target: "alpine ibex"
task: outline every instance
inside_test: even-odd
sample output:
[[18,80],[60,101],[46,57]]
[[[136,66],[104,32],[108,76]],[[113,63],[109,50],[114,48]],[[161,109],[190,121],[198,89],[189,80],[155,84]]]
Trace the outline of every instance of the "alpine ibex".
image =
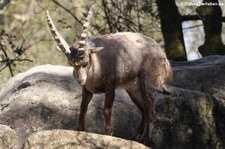
[[82,131],[84,130],[85,122],[85,116],[87,109],[89,103],[94,93],[105,93],[104,113],[106,125],[106,134],[112,134],[113,131],[111,119],[111,113],[115,95],[115,88],[121,88],[125,89],[136,106],[140,109],[142,116],[142,120],[135,134],[135,138],[142,142],[151,132],[150,129],[153,122],[155,113],[154,106],[154,97],[157,91],[169,93],[165,85],[166,81],[170,80],[172,76],[172,72],[170,64],[164,52],[154,40],[139,33],[123,32],[99,36],[94,38],[88,39],[88,29],[91,19],[96,8],[95,4],[89,11],[83,27],[83,31],[78,42],[77,42],[70,47],[58,32],[49,15],[49,12],[46,13],[49,27],[54,38],[58,45],[58,47],[66,56],[70,65],[74,67],[73,75],[82,87],[82,102],[80,108],[80,113],[77,128],[77,130]]

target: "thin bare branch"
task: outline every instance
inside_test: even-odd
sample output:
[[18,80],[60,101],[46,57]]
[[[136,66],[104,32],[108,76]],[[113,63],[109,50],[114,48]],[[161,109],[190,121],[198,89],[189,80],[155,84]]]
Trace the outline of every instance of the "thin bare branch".
[[[1,50],[2,50],[5,57],[5,66],[8,67],[10,72],[11,76],[13,76],[13,71],[11,65],[12,64],[10,58],[9,58],[7,53],[3,47],[2,43],[1,45],[0,43]],[[3,69],[2,68],[2,70],[3,70]]]
[[82,25],[82,23],[72,12],[61,4],[57,1],[56,0],[52,0],[52,2],[53,2],[57,5],[63,9],[73,17],[78,23]]
[[105,15],[107,22],[108,25],[110,30],[110,33],[114,33],[113,32],[112,22],[110,21],[109,12],[107,4],[107,1],[106,0],[102,0],[103,7]]

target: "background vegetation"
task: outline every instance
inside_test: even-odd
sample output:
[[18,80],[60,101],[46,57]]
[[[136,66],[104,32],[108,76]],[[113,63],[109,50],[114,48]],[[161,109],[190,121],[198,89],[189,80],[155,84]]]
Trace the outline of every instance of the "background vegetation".
[[[3,8],[0,6],[0,77],[1,75],[0,89],[9,78],[17,73],[25,71],[35,66],[44,64],[63,65],[67,65],[67,62],[64,56],[55,49],[56,44],[53,40],[47,25],[45,15],[45,10],[49,9],[51,17],[52,17],[58,29],[67,42],[71,44],[75,42],[81,31],[81,25],[88,9],[93,3],[98,3],[100,7],[93,23],[93,28],[90,30],[93,37],[100,34],[113,33],[123,31],[139,32],[151,37],[157,41],[166,51],[169,58],[175,60],[186,60],[186,55],[182,31],[183,29],[181,25],[182,21],[208,19],[208,16],[201,16],[196,10],[198,6],[181,6],[188,0],[113,0],[60,0],[62,1],[56,0],[0,0],[0,4],[6,2]],[[220,44],[223,49],[222,38],[218,39],[221,35],[221,30],[219,30],[213,38],[216,37],[217,41],[221,40]],[[215,23],[215,20],[208,21],[217,24],[222,24],[223,19],[218,17],[219,22]],[[219,0],[204,0],[204,2],[217,2]],[[225,7],[225,2],[223,7],[217,7],[216,10],[223,10]],[[213,12],[213,14],[208,14],[210,15],[220,16],[218,12]],[[209,37],[208,41],[212,41],[209,33]],[[218,28],[218,25],[213,26],[212,28]],[[203,8],[203,10],[207,10],[207,8]],[[211,47],[215,49],[219,47]],[[182,53],[178,53],[180,49]],[[217,54],[217,50],[216,52],[212,54]]]

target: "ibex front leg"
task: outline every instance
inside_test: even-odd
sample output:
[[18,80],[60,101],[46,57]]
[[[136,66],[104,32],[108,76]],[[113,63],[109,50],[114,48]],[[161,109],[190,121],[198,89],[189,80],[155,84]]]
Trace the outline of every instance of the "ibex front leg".
[[111,118],[112,108],[115,96],[115,87],[111,85],[110,85],[106,87],[105,92],[105,100],[103,112],[104,112],[106,126],[105,129],[107,135],[112,135],[113,130]]
[[82,100],[80,108],[80,112],[79,117],[77,128],[78,131],[84,131],[85,125],[85,116],[87,111],[88,105],[90,101],[92,98],[93,94],[88,91],[84,86],[82,89]]

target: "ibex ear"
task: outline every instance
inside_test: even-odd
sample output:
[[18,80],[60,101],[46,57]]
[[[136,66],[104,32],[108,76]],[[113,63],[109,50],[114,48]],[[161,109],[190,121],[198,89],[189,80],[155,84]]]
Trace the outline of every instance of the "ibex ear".
[[105,47],[93,47],[95,48],[91,49],[91,53],[95,53],[100,51]]
[[105,48],[103,47],[88,47],[89,54],[92,54],[100,51]]

